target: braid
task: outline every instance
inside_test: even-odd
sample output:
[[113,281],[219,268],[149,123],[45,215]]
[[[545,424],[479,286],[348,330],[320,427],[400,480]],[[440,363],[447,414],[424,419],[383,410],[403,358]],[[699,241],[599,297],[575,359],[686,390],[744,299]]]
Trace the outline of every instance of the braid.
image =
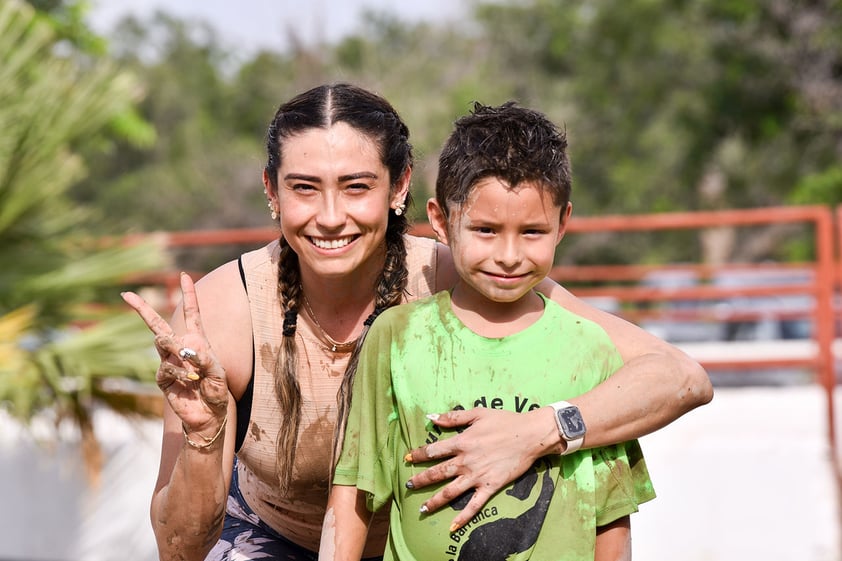
[[279,350],[274,372],[275,392],[280,406],[279,430],[276,442],[276,466],[279,476],[279,481],[282,492],[287,493],[292,476],[301,414],[301,394],[297,376],[297,357],[295,341],[295,330],[301,290],[298,256],[282,236],[279,243],[281,249],[278,267],[278,293],[284,315],[283,340]]
[[[359,360],[360,351],[374,318],[387,308],[400,304],[406,289],[408,275],[406,253],[405,234],[410,227],[405,213],[400,216],[391,214],[386,233],[386,253],[384,266],[379,276],[375,290],[375,301],[374,312],[366,319],[360,336],[348,362],[337,396],[338,417],[334,433],[334,447],[331,465],[333,472],[342,447],[345,427],[349,413],[353,383]],[[407,203],[411,201],[407,196]]]

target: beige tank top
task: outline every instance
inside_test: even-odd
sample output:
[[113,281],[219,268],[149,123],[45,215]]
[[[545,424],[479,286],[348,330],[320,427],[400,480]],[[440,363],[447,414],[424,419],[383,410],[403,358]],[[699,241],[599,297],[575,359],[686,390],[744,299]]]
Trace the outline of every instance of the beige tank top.
[[[317,551],[327,502],[333,432],[337,417],[336,397],[350,352],[332,352],[322,343],[304,314],[299,315],[296,332],[299,367],[298,379],[302,396],[302,414],[290,492],[284,495],[280,493],[275,465],[279,410],[274,388],[274,366],[282,338],[283,319],[277,293],[278,241],[244,255],[242,261],[251,313],[254,344],[254,390],[250,417],[243,442],[237,454],[240,489],[249,506],[265,523],[290,540],[312,551]],[[406,236],[408,277],[406,301],[426,297],[436,291],[436,242],[430,239]],[[364,557],[382,555],[388,528],[388,513],[380,512],[372,523]]]

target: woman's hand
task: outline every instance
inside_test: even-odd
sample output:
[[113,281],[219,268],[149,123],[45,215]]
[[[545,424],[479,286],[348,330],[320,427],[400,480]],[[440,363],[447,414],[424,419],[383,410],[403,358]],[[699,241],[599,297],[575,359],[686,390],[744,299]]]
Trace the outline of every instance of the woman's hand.
[[168,323],[137,294],[128,292],[122,294],[123,300],[137,312],[155,336],[155,346],[162,359],[156,377],[157,384],[164,394],[172,409],[182,421],[186,432],[212,434],[218,429],[226,413],[229,397],[228,386],[225,371],[214,354],[204,332],[194,285],[189,275],[182,273],[180,279],[183,301],[182,310],[185,332],[179,336]]
[[406,484],[408,488],[416,489],[449,479],[453,480],[423,504],[428,512],[433,512],[469,490],[474,491],[470,500],[453,521],[451,532],[463,526],[476,515],[492,495],[527,471],[537,459],[551,452],[561,452],[559,438],[551,408],[544,407],[525,413],[483,408],[450,412],[431,417],[436,425],[447,428],[468,427],[459,434],[413,450],[407,456],[406,460],[415,463],[443,460],[410,479]]

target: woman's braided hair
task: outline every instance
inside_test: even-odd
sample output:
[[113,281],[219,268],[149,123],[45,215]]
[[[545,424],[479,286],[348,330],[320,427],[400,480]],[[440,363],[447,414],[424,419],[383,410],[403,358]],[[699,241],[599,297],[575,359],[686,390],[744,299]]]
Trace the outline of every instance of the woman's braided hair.
[[[409,142],[409,130],[395,110],[383,97],[356,86],[341,83],[320,86],[301,94],[279,107],[267,131],[267,160],[265,171],[277,192],[277,172],[281,164],[283,142],[293,136],[312,128],[327,128],[336,123],[344,122],[365,135],[378,146],[382,161],[388,169],[390,184],[393,188],[413,164],[412,148]],[[301,394],[297,376],[297,356],[295,340],[296,318],[302,298],[298,257],[282,236],[280,240],[280,255],[278,267],[278,293],[284,319],[283,340],[275,366],[275,390],[280,408],[280,425],[277,439],[276,464],[282,493],[287,491],[291,481],[301,416]],[[406,253],[404,235],[408,229],[408,221],[405,213],[399,216],[390,212],[385,236],[386,250],[385,263],[374,288],[374,314],[366,320],[361,336],[351,356],[337,397],[339,416],[335,436],[334,451],[340,446],[360,347],[374,316],[389,307],[400,303],[407,284]]]

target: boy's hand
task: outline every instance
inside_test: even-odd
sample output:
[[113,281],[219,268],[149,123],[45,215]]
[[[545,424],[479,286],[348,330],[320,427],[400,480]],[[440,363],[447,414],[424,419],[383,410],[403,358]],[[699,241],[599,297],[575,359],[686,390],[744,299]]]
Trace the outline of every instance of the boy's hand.
[[413,450],[404,459],[415,464],[437,459],[442,461],[410,479],[405,485],[412,490],[450,479],[453,480],[423,504],[427,512],[435,511],[471,489],[475,491],[470,500],[453,521],[451,532],[467,523],[478,513],[492,495],[524,473],[539,458],[549,453],[559,451],[559,436],[550,408],[544,407],[525,413],[517,413],[480,407],[469,410],[453,411],[429,418],[437,425],[444,428],[468,427],[459,434]]

